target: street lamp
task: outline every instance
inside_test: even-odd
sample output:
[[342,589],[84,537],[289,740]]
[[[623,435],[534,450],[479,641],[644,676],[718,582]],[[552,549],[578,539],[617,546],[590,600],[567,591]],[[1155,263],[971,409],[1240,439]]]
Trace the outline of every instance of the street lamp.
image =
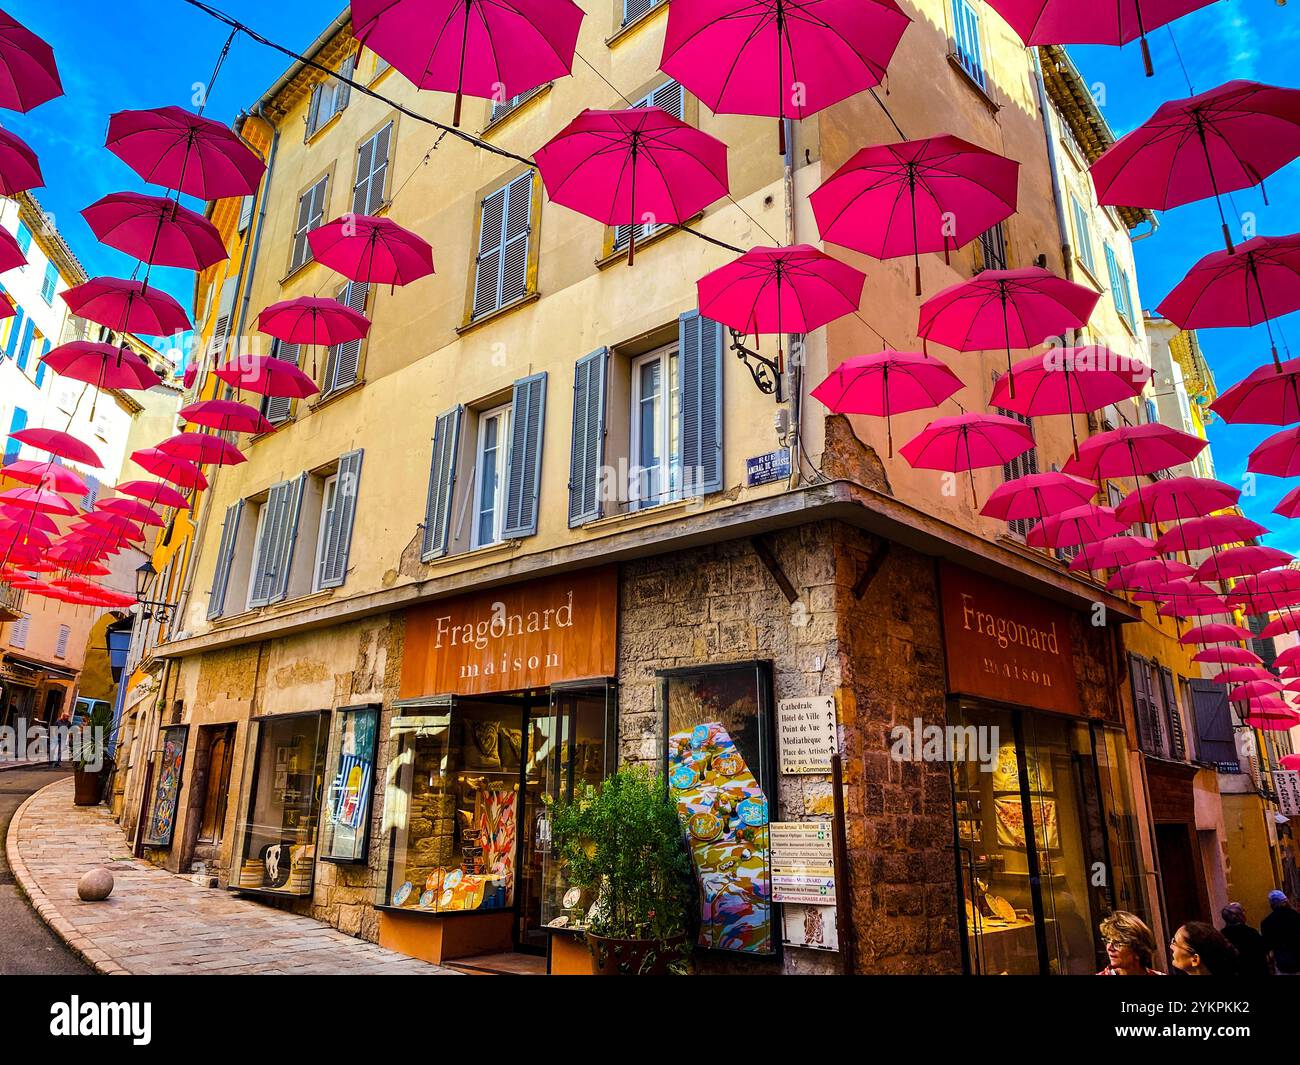
[[156,617],[160,624],[167,624],[178,605],[148,598],[151,586],[158,575],[151,562],[147,559],[136,571],[136,601],[142,608],[142,617],[147,620]]

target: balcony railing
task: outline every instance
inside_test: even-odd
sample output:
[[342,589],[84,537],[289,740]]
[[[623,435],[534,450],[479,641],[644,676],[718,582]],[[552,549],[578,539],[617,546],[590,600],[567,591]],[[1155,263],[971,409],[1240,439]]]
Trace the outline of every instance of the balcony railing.
[[0,622],[17,621],[21,616],[25,592],[6,583],[0,582]]

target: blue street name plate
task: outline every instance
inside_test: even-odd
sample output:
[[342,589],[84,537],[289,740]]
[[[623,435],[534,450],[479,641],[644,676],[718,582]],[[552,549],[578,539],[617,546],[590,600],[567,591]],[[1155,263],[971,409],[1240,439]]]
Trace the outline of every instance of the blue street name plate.
[[747,486],[755,486],[787,479],[791,476],[791,457],[789,449],[782,449],[747,459]]

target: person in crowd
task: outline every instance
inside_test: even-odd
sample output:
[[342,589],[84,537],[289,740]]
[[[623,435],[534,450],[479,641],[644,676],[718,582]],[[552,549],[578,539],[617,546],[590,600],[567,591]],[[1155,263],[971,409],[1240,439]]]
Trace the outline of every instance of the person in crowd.
[[1240,976],[1271,976],[1267,949],[1260,933],[1250,925],[1243,906],[1237,902],[1231,902],[1220,911],[1224,924],[1222,934],[1238,952]]
[[1179,927],[1170,944],[1171,964],[1187,976],[1230,976],[1239,975],[1239,965],[1237,951],[1222,933],[1206,922],[1189,922]]
[[1138,916],[1126,911],[1115,911],[1100,923],[1100,932],[1104,942],[1109,964],[1097,975],[1164,975],[1152,967],[1155,951],[1155,938],[1150,928]]
[[1300,913],[1293,908],[1286,894],[1279,890],[1269,892],[1268,899],[1271,911],[1261,922],[1260,929],[1265,945],[1270,953],[1277,975],[1300,975]]

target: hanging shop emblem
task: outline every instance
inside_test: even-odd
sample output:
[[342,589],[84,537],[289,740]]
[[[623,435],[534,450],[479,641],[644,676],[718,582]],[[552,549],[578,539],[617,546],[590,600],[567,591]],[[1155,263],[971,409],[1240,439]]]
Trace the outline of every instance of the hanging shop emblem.
[[1002,702],[1081,715],[1071,636],[1071,612],[1037,596],[950,564],[941,566],[941,595],[949,691],[956,693],[993,699]]

